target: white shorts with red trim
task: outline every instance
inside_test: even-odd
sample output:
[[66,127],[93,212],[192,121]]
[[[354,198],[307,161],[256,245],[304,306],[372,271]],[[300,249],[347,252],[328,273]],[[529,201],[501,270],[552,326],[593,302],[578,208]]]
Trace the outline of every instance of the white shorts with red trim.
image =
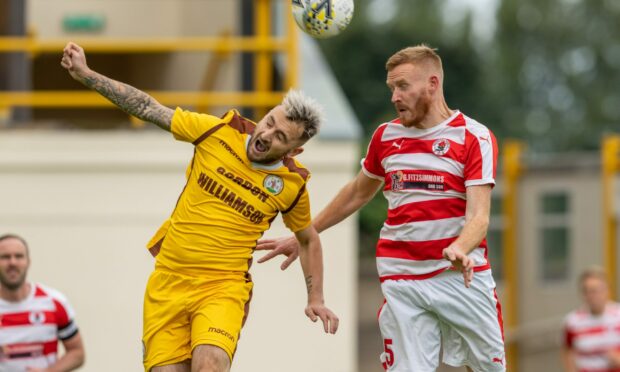
[[384,345],[384,351],[381,355],[381,361],[386,370],[392,372],[430,372],[438,369],[440,346],[443,350],[443,363],[453,366],[468,366],[475,372],[502,372],[506,370],[501,309],[495,290],[495,284],[490,270],[476,272],[469,288],[465,288],[461,272],[447,271],[428,279],[420,280],[385,280],[381,286],[386,301],[379,312],[378,318]]

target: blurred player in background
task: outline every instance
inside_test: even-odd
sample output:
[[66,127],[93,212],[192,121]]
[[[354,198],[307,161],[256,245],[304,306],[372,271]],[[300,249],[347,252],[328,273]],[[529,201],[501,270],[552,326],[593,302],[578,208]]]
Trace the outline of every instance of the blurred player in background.
[[314,101],[295,91],[289,92],[282,102],[256,124],[242,117],[234,110],[227,112],[222,118],[165,107],[145,93],[130,86],[110,79],[88,68],[83,48],[70,42],[65,48],[61,64],[75,80],[98,92],[126,112],[171,132],[175,138],[195,145],[194,156],[187,170],[187,182],[172,214],[149,243],[149,250],[156,258],[155,269],[148,282],[144,301],[144,367],[148,371],[228,371],[248,312],[253,283],[248,272],[256,242],[280,212],[288,228],[293,231],[301,247],[300,258],[308,292],[308,301],[305,313],[313,322],[321,318],[325,332],[336,333],[338,318],[324,305],[322,251],[318,234],[311,223],[309,200],[306,184],[310,173],[292,158],[303,150],[301,146],[317,133],[321,120],[320,109]]
[[[392,93],[391,100],[398,112],[398,119],[380,125],[372,137],[361,171],[355,179],[346,185],[313,221],[316,231],[321,232],[343,220],[362,207],[382,188],[389,210],[377,247],[377,265],[385,302],[379,313],[379,323],[384,342],[384,351],[381,357],[384,368],[392,372],[434,371],[438,368],[440,343],[443,347],[443,362],[453,366],[466,366],[478,372],[505,371],[505,361],[501,309],[495,293],[495,285],[487,258],[486,234],[489,222],[491,195],[497,164],[497,144],[490,130],[457,110],[452,110],[447,106],[443,93],[443,68],[439,55],[431,48],[420,45],[403,49],[389,58],[386,65],[388,87]],[[257,249],[273,250],[258,261],[263,262],[279,254],[288,256],[281,268],[286,268],[297,256],[297,244],[289,238],[260,241]]]
[[[84,362],[84,349],[80,334],[74,320],[75,314],[64,295],[52,288],[36,283],[26,282],[30,261],[28,246],[25,240],[17,235],[7,234],[0,237],[0,371],[26,371],[30,372],[43,371],[71,371],[81,366]],[[57,352],[59,339],[65,348],[64,356],[57,358]]]
[[566,372],[585,372],[589,371],[606,372],[620,372],[620,304],[610,300],[608,281],[606,274],[601,268],[593,267],[586,270],[581,274],[579,283],[584,302],[583,306],[567,315],[564,328],[564,345],[563,360]]

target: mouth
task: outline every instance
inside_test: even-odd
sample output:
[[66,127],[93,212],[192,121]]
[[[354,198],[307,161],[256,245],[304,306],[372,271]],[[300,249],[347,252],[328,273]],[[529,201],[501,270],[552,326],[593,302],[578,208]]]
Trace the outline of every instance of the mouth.
[[254,147],[255,151],[259,153],[263,153],[267,151],[268,149],[268,147],[266,143],[264,142],[259,138],[258,137],[254,143]]

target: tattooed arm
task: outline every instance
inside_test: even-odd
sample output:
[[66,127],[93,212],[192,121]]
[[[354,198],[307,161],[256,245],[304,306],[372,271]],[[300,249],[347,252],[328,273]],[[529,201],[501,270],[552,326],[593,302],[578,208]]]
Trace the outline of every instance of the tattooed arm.
[[338,326],[338,319],[336,315],[324,305],[323,288],[323,273],[322,250],[319,236],[312,225],[305,229],[295,233],[300,246],[299,255],[306,284],[308,296],[308,304],[305,310],[306,315],[314,322],[318,319],[321,319],[325,332],[334,334],[337,330]]
[[74,43],[70,42],[64,49],[61,64],[65,69],[67,69],[72,77],[89,88],[96,91],[109,100],[125,112],[138,118],[155,124],[161,128],[170,131],[172,118],[174,110],[159,103],[151,96],[129,85],[114,80],[100,74],[88,68],[84,51],[81,47]]

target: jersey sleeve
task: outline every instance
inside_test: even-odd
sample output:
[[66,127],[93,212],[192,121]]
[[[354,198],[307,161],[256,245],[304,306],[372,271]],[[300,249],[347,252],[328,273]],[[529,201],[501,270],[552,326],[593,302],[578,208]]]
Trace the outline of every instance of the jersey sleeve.
[[52,288],[44,287],[45,291],[53,300],[55,307],[56,324],[57,328],[58,339],[63,340],[70,339],[78,333],[78,329],[75,320],[75,313],[67,299],[62,293]]
[[574,344],[575,334],[568,323],[568,320],[565,320],[563,327],[563,342],[564,346],[568,349],[572,349]]
[[466,187],[487,184],[495,185],[495,181],[497,164],[498,149],[496,140],[492,132],[484,127],[485,130],[479,130],[474,133],[466,131],[464,178]]
[[367,176],[371,178],[377,179],[383,181],[385,176],[385,171],[381,163],[381,138],[385,125],[376,130],[368,146],[366,157],[362,159],[361,164],[363,173]]
[[[177,140],[193,143],[210,130],[225,122],[225,120],[215,116],[187,111],[177,107],[174,113],[172,120],[171,129],[172,133]],[[228,112],[225,116],[226,117],[230,116],[230,112]]]
[[311,223],[310,202],[308,193],[305,184],[300,190],[295,200],[287,210],[282,212],[284,222],[288,229],[294,233],[302,230],[308,227]]

